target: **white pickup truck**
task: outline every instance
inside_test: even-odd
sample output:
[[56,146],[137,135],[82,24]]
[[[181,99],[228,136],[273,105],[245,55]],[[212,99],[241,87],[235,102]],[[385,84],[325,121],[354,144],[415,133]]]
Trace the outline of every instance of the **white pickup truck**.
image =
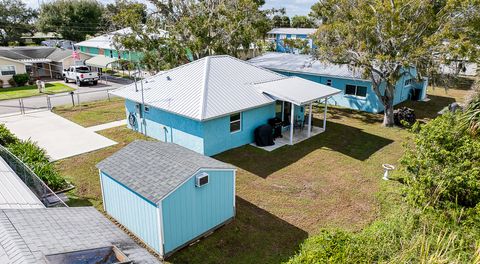
[[85,83],[93,83],[93,85],[97,85],[99,78],[98,73],[96,72],[92,72],[88,66],[71,66],[67,69],[64,69],[63,75],[65,83],[68,83],[69,81],[73,81],[79,86],[83,85]]

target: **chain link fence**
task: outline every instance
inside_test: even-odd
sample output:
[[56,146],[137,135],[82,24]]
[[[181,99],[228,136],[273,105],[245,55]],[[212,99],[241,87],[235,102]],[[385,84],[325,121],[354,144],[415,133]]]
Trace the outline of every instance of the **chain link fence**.
[[46,207],[68,207],[38,176],[26,165],[6,148],[0,145],[0,155],[18,176],[26,185],[39,199]]
[[69,105],[76,106],[86,102],[102,100],[110,100],[114,97],[109,92],[114,89],[102,89],[102,90],[79,92],[74,92],[50,95],[30,97],[31,98],[21,98],[16,100],[0,101],[0,115],[13,115],[26,114],[27,112],[52,110],[53,107],[58,106]]

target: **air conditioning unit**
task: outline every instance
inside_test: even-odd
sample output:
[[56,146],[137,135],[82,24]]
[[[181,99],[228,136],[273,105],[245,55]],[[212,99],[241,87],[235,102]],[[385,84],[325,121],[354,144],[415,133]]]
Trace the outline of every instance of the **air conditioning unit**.
[[209,180],[209,175],[206,173],[200,173],[200,174],[196,176],[196,187],[201,187],[207,184],[208,184]]

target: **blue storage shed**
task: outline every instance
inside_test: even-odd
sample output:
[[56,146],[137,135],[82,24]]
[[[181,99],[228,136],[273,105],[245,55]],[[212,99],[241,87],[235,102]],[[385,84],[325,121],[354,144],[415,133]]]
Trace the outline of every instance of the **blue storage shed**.
[[166,257],[186,245],[228,222],[235,216],[235,168],[231,165],[227,164],[172,143],[145,141],[135,141],[101,162],[97,166],[100,172],[100,177],[103,199],[104,210],[111,216],[128,229],[162,257]]

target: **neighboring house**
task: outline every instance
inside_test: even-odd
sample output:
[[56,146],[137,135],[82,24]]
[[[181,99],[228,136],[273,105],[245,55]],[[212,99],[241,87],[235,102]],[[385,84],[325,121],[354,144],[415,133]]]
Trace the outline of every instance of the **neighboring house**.
[[[331,64],[312,59],[311,55],[299,55],[284,53],[270,52],[248,61],[254,65],[268,69],[289,76],[297,76],[312,81],[333,87],[343,91],[327,100],[329,104],[368,112],[377,113],[382,112],[384,108],[372,88],[371,80],[363,78],[361,70],[356,70],[346,65]],[[426,99],[427,79],[420,81],[416,80],[417,74],[415,68],[410,68],[396,83],[394,103],[395,105],[407,100],[421,100]]]
[[[139,52],[130,51],[126,49],[118,48],[116,47],[119,45],[115,45],[115,37],[128,35],[133,33],[131,28],[127,27],[116,31],[105,34],[80,42],[74,45],[82,52],[88,54],[92,56],[96,56],[101,55],[110,58],[121,59],[136,62],[140,61],[143,55]],[[166,35],[168,33],[165,31],[161,31]]]
[[130,128],[141,132],[165,142],[172,142],[209,156],[254,142],[254,130],[261,125],[267,124],[268,120],[275,117],[281,118],[286,129],[290,129],[289,143],[293,144],[294,123],[304,122],[305,112],[315,102],[332,96],[340,91],[331,87],[299,78],[290,78],[272,71],[255,66],[247,62],[228,56],[209,56],[148,78],[143,81],[127,85],[111,92],[112,94],[126,99],[125,105]]
[[197,153],[175,144],[149,141],[135,141],[98,164],[102,191],[104,210],[115,219],[138,237],[162,257],[166,257],[175,251],[209,233],[232,219],[235,215],[235,167]]
[[61,34],[56,33],[52,32],[42,33],[44,32],[36,32],[33,34],[22,34],[21,40],[22,39],[24,40],[26,44],[32,44],[37,43],[35,44],[40,44],[40,42],[48,40],[57,40],[62,38]]
[[[151,264],[160,262],[137,244],[126,234],[107,219],[93,207],[63,207],[61,208],[22,209],[12,209],[0,210],[0,263],[19,264],[53,264],[76,263],[132,263],[127,260],[139,264]],[[99,262],[103,259],[109,259],[111,262]]]
[[78,63],[83,65],[83,61],[91,57],[85,54],[79,53],[80,60],[76,61],[72,58],[72,50],[68,50],[57,48],[38,46],[29,46],[27,47],[0,47],[0,77],[4,82],[4,87],[8,86],[8,80],[12,78],[15,74],[29,73],[32,77],[39,78],[47,77],[48,78],[62,78],[62,70]]
[[267,32],[267,38],[275,43],[276,52],[298,53],[302,51],[297,50],[293,50],[285,44],[284,39],[301,39],[307,41],[307,48],[311,49],[315,48],[312,38],[310,36],[315,33],[317,29],[313,28],[275,28]]

